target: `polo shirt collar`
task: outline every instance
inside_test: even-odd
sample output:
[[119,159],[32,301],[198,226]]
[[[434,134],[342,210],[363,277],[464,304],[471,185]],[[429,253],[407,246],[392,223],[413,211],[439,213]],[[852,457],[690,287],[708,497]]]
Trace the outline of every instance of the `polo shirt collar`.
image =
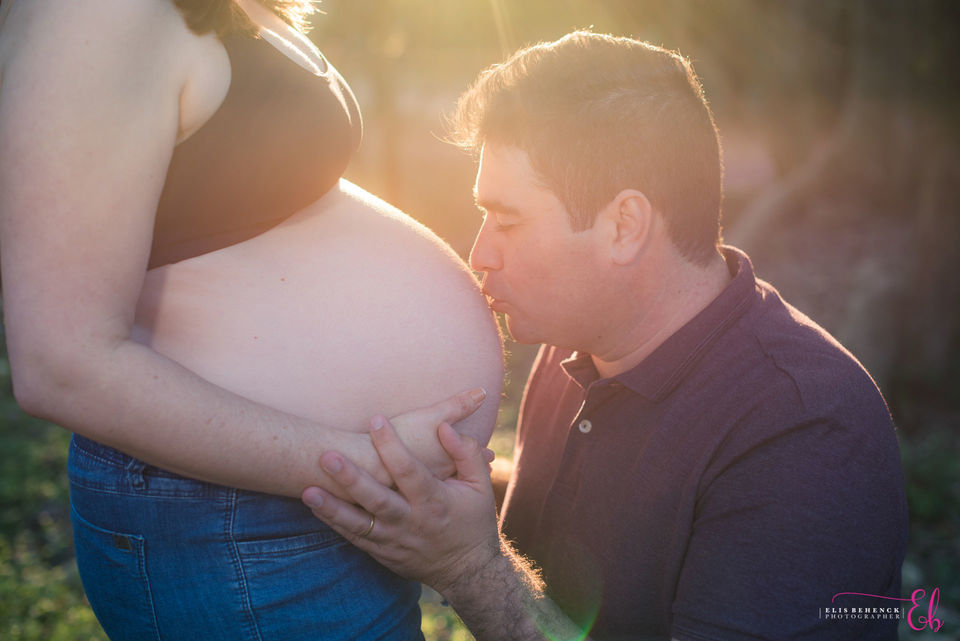
[[[676,332],[634,368],[618,375],[613,378],[629,389],[653,401],[662,400],[675,388],[688,372],[729,326],[742,316],[758,295],[752,263],[747,255],[735,247],[723,246],[721,250],[733,278],[719,295],[705,308]],[[576,352],[561,364],[568,376],[584,389],[599,378],[589,354]]]

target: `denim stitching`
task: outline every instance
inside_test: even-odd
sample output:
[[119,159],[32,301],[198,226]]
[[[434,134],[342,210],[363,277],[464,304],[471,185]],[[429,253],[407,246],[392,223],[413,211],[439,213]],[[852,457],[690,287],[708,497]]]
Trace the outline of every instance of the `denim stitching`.
[[284,537],[284,540],[293,539],[298,541],[289,545],[280,545],[270,549],[256,549],[268,546],[278,539],[273,539],[242,541],[234,541],[241,559],[258,559],[283,558],[292,554],[297,554],[335,547],[349,545],[351,544],[342,536],[325,532],[314,532],[290,537]]
[[244,617],[251,630],[256,641],[263,641],[249,594],[249,586],[243,568],[234,531],[234,525],[238,508],[238,490],[232,489],[227,499],[227,516],[225,520],[225,533],[230,551],[231,560],[238,578]]
[[109,467],[124,468],[123,464],[116,460],[109,459],[94,452],[80,444],[74,439],[72,441],[74,449],[85,457],[94,459],[104,465],[111,466]]
[[141,553],[138,559],[138,565],[144,582],[153,623],[153,629],[155,633],[155,641],[162,641],[159,629],[158,616],[147,569],[147,544],[146,537],[142,537],[140,542],[141,548]]

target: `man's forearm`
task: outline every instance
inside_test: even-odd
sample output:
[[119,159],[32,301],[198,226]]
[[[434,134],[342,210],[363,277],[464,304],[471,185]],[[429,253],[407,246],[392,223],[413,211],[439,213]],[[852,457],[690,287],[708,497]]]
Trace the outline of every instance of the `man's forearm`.
[[478,641],[511,641],[584,640],[583,631],[573,624],[545,594],[543,582],[528,561],[515,552],[507,542],[501,540],[501,553],[474,573],[462,575],[454,585],[441,591],[454,608]]

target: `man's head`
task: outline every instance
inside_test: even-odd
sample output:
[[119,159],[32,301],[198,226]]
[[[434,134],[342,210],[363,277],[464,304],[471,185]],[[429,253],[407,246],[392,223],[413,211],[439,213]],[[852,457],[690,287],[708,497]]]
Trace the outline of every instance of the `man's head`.
[[715,256],[720,235],[721,163],[718,138],[713,118],[691,64],[678,54],[636,40],[578,31],[553,42],[522,49],[502,64],[487,69],[461,98],[452,124],[454,141],[478,154],[485,144],[516,148],[526,152],[538,177],[566,206],[574,232],[591,228],[598,212],[625,188],[641,191],[664,220],[669,236],[683,257],[701,266]]
[[509,332],[520,342],[543,342],[614,357],[630,346],[639,331],[659,332],[685,302],[666,301],[663,291],[689,292],[690,274],[718,264],[721,165],[717,133],[698,81],[688,62],[671,52],[630,39],[576,31],[556,42],[523,49],[503,64],[485,71],[461,99],[453,123],[457,142],[481,155],[476,185],[477,203],[487,213],[470,256],[473,269],[485,272],[484,289],[495,310],[504,312]]

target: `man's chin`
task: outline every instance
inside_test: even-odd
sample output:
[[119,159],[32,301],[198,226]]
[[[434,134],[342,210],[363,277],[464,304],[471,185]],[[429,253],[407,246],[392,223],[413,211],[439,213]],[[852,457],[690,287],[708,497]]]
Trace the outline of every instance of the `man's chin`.
[[522,344],[536,344],[544,342],[531,328],[525,327],[521,324],[511,319],[511,315],[505,313],[504,317],[507,331],[512,341]]

